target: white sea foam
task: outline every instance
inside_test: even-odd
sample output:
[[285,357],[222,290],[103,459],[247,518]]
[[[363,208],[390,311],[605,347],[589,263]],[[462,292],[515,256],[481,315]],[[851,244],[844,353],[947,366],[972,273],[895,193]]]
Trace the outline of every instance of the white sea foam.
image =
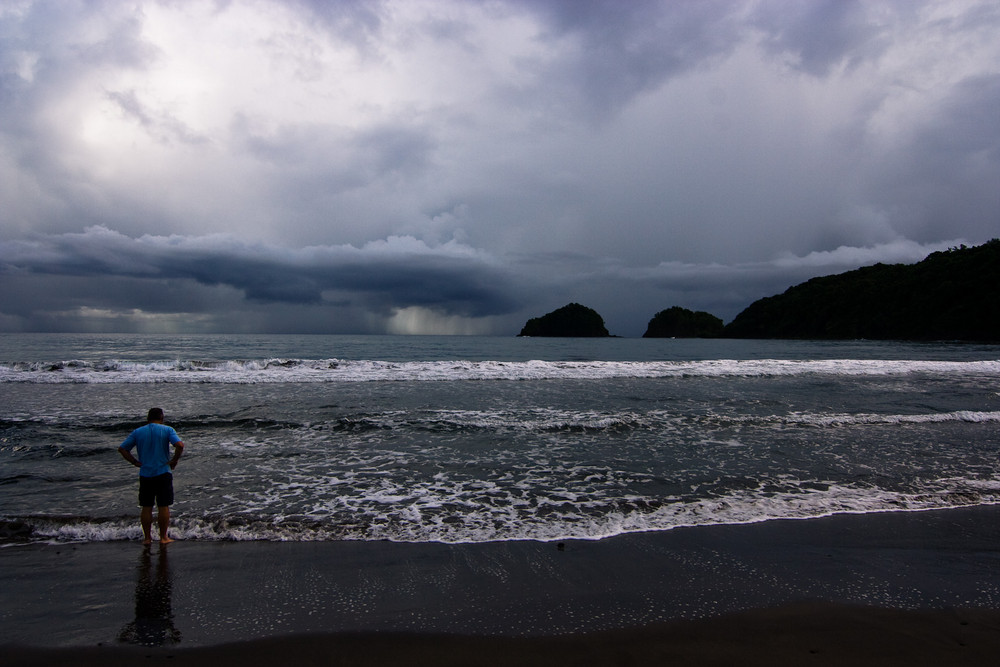
[[[306,516],[265,516],[246,513],[226,518],[176,516],[171,533],[174,538],[219,541],[287,541],[382,540],[406,542],[477,543],[521,540],[552,541],[576,539],[596,540],[637,532],[663,531],[681,527],[745,524],[784,519],[809,519],[841,514],[918,511],[1000,503],[1000,480],[975,480],[954,479],[937,481],[935,490],[924,493],[895,493],[883,490],[831,485],[824,489],[804,489],[766,495],[752,490],[715,498],[662,504],[651,509],[640,502],[635,506],[598,514],[588,513],[586,503],[576,508],[577,498],[553,499],[538,511],[526,513],[523,505],[499,507],[481,504],[458,516],[426,511],[432,507],[415,502],[418,498],[388,497],[378,499],[385,509],[378,515],[343,523]],[[30,519],[33,528],[32,541],[77,542],[137,540],[141,536],[134,518],[77,520],[35,518]]]
[[994,411],[970,411],[965,410],[941,413],[919,414],[816,414],[794,413],[786,417],[780,418],[787,423],[798,423],[819,426],[832,426],[876,424],[927,424],[953,422],[988,423],[1000,421],[1000,412]]
[[69,361],[54,363],[0,363],[0,382],[45,383],[220,383],[229,384],[400,381],[521,380],[699,377],[747,377],[798,376],[808,374],[844,376],[887,376],[913,374],[979,376],[992,379],[1000,378],[1000,360],[974,361],[872,360],[847,359],[800,361],[773,359],[640,362],[618,361],[533,361],[513,362],[485,361],[419,361],[399,362],[328,359],[273,359],[209,362],[189,360],[142,362],[111,360],[100,362]]

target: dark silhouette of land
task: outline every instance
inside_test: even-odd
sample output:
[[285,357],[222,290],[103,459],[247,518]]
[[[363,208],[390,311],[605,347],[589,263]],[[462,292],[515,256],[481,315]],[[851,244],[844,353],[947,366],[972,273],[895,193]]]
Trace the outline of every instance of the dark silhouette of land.
[[643,338],[714,338],[719,337],[724,333],[724,323],[720,318],[703,311],[696,312],[677,306],[658,312],[650,321]]
[[1000,341],[1000,238],[977,247],[962,247],[934,253],[917,264],[878,264],[836,275],[815,278],[790,288],[782,294],[755,301],[725,327],[724,336],[733,338],[842,339]]
[[546,337],[606,337],[610,335],[605,326],[603,318],[594,310],[577,303],[571,303],[541,317],[529,319],[518,336]]
[[[955,248],[933,253],[917,264],[877,264],[839,274],[814,278],[776,295],[757,300],[724,326],[722,320],[704,311],[695,312],[675,305],[654,315],[642,337],[796,339],[831,340],[847,339],[993,342],[1000,341],[1000,239],[994,239],[980,246]],[[542,317],[529,319],[519,336],[562,336],[588,337],[609,336],[602,317],[592,309],[574,302]]]

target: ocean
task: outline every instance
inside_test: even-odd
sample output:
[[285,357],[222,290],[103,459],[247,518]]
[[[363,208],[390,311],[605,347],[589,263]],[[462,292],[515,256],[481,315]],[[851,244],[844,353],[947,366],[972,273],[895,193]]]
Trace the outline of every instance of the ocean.
[[0,334],[0,546],[139,540],[136,470],[122,460],[116,447],[154,405],[162,407],[187,446],[175,475],[172,537],[206,541],[371,541],[463,543],[587,540],[672,528],[996,504],[1000,499],[1000,346],[936,343],[633,339],[559,339],[427,336],[129,335]]

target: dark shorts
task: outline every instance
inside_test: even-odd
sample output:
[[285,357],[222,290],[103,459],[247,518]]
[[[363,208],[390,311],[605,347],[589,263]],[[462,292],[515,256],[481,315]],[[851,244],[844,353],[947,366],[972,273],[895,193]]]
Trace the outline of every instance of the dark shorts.
[[170,506],[174,500],[174,494],[171,473],[166,473],[161,475],[153,477],[146,477],[140,476],[139,480],[139,504],[143,507],[152,507],[154,504],[159,507]]

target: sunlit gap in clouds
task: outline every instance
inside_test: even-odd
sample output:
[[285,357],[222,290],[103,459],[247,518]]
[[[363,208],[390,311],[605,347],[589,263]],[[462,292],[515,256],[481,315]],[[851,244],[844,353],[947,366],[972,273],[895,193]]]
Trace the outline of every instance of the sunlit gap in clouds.
[[444,315],[420,306],[409,307],[396,309],[391,317],[386,322],[387,333],[399,335],[484,335],[492,333],[493,325],[489,318],[471,318],[454,315]]
[[80,330],[91,333],[111,332],[149,334],[189,333],[202,330],[211,331],[214,318],[208,314],[188,313],[160,313],[148,312],[138,308],[124,309],[111,309],[82,306],[76,309],[69,311],[51,313],[51,317],[71,319],[77,323]]

